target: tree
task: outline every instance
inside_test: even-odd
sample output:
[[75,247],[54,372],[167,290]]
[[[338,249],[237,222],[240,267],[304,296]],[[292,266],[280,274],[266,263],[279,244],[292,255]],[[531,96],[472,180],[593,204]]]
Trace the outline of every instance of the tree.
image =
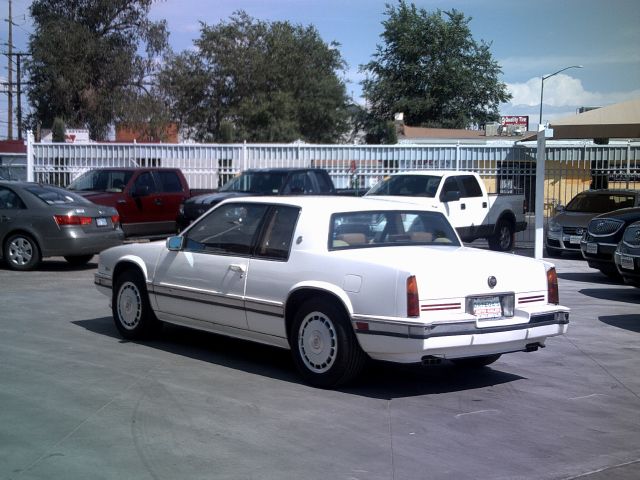
[[66,141],[65,134],[66,136],[66,129],[64,120],[62,118],[56,117],[53,121],[51,132],[52,134],[52,141],[62,143]]
[[149,84],[159,55],[167,49],[167,34],[164,22],[151,22],[147,17],[153,0],[33,0],[30,9],[35,29],[29,40],[31,57],[26,66],[30,76],[28,95],[32,110],[31,123],[51,126],[55,117],[61,117],[74,127],[88,128],[93,138],[103,139],[113,121],[148,117],[148,113],[162,104],[148,100],[154,93]]
[[492,57],[489,44],[482,41],[478,43],[472,37],[469,27],[470,18],[455,10],[431,13],[400,0],[397,6],[387,5],[382,45],[378,45],[372,60],[361,68],[368,76],[362,83],[364,95],[368,102],[371,114],[382,122],[392,119],[395,113],[403,112],[405,120],[409,125],[449,128],[464,128],[474,124],[482,125],[499,117],[499,103],[508,101],[511,97],[504,84],[497,79],[502,72],[499,65]]
[[255,142],[290,142],[298,139],[318,143],[336,142],[347,129],[347,101],[345,84],[337,75],[345,66],[336,44],[326,44],[313,26],[305,27],[284,22],[270,23],[256,20],[240,10],[226,22],[211,26],[202,23],[200,37],[195,42],[197,50],[174,55],[167,59],[166,66],[160,76],[160,86],[174,117],[180,121],[188,135],[200,141],[227,141],[231,138]]

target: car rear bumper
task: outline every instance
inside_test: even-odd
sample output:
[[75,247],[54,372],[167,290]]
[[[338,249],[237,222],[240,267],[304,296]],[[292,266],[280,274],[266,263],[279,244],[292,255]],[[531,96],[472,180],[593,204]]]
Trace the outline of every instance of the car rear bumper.
[[364,351],[373,359],[405,363],[417,363],[423,361],[425,357],[434,358],[451,359],[532,350],[544,345],[546,338],[566,333],[569,322],[569,309],[561,306],[551,310],[531,315],[528,321],[488,327],[479,327],[477,321],[471,321],[429,324],[386,322],[362,322],[356,317],[353,322],[357,337]]
[[43,238],[41,243],[42,253],[44,257],[51,256],[72,256],[79,255],[96,254],[108,248],[122,244],[124,239],[124,234],[122,230],[113,230],[113,229],[97,232],[86,233],[80,228],[62,228],[59,236]]

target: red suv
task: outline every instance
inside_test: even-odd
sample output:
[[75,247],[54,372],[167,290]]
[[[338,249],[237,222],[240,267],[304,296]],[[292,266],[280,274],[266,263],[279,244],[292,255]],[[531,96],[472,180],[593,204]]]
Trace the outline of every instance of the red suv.
[[68,189],[78,193],[94,203],[115,207],[118,211],[122,228],[126,236],[152,236],[172,233],[176,231],[175,222],[180,204],[191,195],[186,179],[179,169],[171,168],[110,168],[90,170],[79,177],[69,185]]

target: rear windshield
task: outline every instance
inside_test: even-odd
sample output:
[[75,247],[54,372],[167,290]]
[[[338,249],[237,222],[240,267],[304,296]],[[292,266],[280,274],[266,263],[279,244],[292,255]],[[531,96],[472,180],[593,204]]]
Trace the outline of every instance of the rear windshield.
[[567,211],[578,212],[603,213],[608,212],[622,208],[633,207],[636,199],[633,195],[621,194],[584,194],[579,194],[570,201],[566,208]]
[[25,190],[33,195],[40,200],[49,205],[71,204],[74,203],[88,204],[92,203],[78,195],[61,188],[45,185],[39,185],[37,186],[28,186]]
[[78,191],[115,192],[122,192],[125,187],[128,183],[133,173],[132,171],[118,170],[93,170],[83,174],[71,183],[68,187],[69,190]]
[[329,247],[332,250],[354,248],[363,248],[383,246],[430,245],[445,246],[461,246],[458,238],[453,228],[442,213],[436,212],[414,211],[368,211],[364,212],[349,212],[332,214]]
[[414,175],[394,175],[386,178],[373,187],[366,195],[414,196],[430,197],[434,198],[442,177],[441,176],[421,175]]

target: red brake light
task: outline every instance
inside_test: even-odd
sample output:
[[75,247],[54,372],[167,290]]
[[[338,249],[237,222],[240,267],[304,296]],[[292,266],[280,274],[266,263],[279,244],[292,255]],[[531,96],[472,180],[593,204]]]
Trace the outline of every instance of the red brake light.
[[415,276],[409,276],[406,281],[407,308],[407,317],[419,317],[420,315],[419,297],[418,292],[417,281]]
[[551,267],[547,272],[548,296],[548,303],[553,304],[559,304],[559,299],[558,280],[556,271],[554,267]]
[[54,219],[59,226],[68,225],[90,225],[92,222],[92,217],[72,215],[54,215]]
[[113,225],[117,225],[120,221],[120,219],[119,215],[113,215],[112,214],[111,219]]

